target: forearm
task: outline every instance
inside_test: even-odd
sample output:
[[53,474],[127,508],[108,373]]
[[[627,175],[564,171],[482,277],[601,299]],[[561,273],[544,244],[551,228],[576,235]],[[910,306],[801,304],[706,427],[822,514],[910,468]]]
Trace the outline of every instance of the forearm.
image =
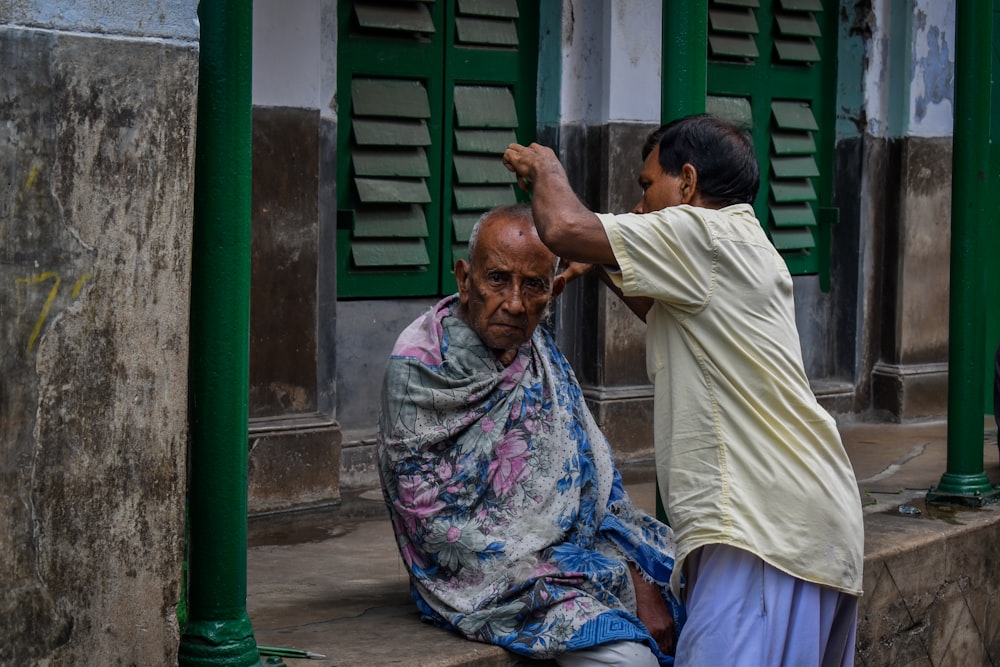
[[598,267],[597,273],[601,281],[618,296],[621,301],[640,319],[645,323],[646,317],[653,304],[653,298],[645,297],[626,296],[613,280],[603,265]]
[[600,219],[581,202],[571,187],[564,169],[552,150],[537,144],[526,146],[511,144],[505,152],[503,158],[504,165],[517,175],[519,184],[532,193],[532,209],[536,227],[543,243],[557,255],[567,260],[588,263],[614,264],[614,255]]
[[572,261],[590,263],[614,263],[613,253],[609,258],[610,248],[602,224],[595,214],[582,203],[572,189],[561,167],[557,170],[546,170],[538,174],[531,184],[533,214],[540,239],[557,255]]

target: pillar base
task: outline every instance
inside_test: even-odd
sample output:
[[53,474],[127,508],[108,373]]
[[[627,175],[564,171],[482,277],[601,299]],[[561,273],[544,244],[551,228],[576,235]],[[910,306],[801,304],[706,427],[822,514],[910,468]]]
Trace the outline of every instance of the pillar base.
[[976,507],[981,507],[986,505],[1000,503],[1000,487],[994,487],[984,472],[977,475],[962,475],[946,473],[942,476],[939,487],[930,487],[925,500],[928,504],[947,505],[958,505]]
[[180,641],[178,656],[178,665],[182,667],[204,666],[209,667],[256,667],[264,664],[257,649],[249,616],[244,613],[241,617],[228,620],[204,621],[188,621]]

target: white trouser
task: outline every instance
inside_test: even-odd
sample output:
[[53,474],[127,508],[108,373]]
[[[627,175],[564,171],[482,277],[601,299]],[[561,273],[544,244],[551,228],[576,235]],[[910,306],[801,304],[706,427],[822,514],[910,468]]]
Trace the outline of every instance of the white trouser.
[[858,598],[821,585],[804,581],[778,570],[747,551],[718,544],[699,548],[685,561],[687,586],[686,603],[688,617],[678,639],[675,662],[678,667],[851,667],[854,661]]
[[554,659],[559,667],[658,667],[659,663],[652,651],[643,643],[631,641],[620,641],[583,650],[573,651],[559,656]]

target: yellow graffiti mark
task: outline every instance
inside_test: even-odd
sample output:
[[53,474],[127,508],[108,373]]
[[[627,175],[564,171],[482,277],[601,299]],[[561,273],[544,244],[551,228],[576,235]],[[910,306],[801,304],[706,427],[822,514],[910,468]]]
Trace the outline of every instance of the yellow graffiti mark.
[[75,300],[79,295],[84,285],[93,275],[89,273],[85,273],[79,277],[75,283],[72,292],[72,298]]
[[33,165],[28,173],[23,190],[20,193],[17,199],[14,210],[15,215],[20,214],[23,205],[28,193],[32,190],[38,178],[41,171],[41,167],[37,165]]
[[49,271],[26,278],[16,278],[15,283],[28,285],[42,283],[54,279],[54,282],[50,290],[42,309],[41,313],[34,326],[29,338],[26,354],[31,354],[34,349],[57,293],[61,283],[61,279],[58,273]]
[[33,188],[34,184],[37,179],[41,169],[36,164],[30,169],[25,185],[25,191],[31,190]]

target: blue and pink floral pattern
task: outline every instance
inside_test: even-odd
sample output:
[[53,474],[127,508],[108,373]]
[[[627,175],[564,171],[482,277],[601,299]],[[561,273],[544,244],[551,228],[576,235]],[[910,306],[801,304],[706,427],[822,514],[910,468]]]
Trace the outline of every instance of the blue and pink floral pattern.
[[542,326],[509,366],[503,368],[475,334],[455,314],[459,301],[454,295],[443,300],[400,334],[387,366],[380,413],[378,445],[381,482],[402,558],[410,574],[412,594],[424,619],[478,641],[495,644],[524,655],[546,659],[564,652],[620,640],[645,641],[666,665],[673,661],[661,653],[635,614],[635,594],[627,564],[633,563],[649,581],[657,583],[673,612],[678,631],[684,620],[684,610],[668,592],[675,544],[670,529],[634,506],[625,492],[609,446],[587,408],[573,370]]

